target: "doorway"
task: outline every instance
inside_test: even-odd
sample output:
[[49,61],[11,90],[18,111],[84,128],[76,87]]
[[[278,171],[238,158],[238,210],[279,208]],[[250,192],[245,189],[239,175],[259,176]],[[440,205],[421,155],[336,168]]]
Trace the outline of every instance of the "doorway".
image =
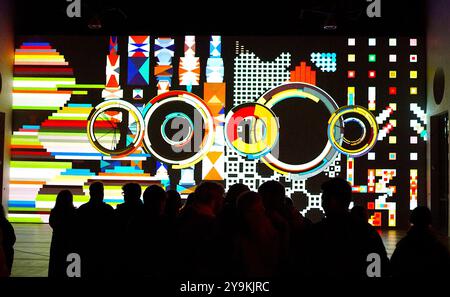
[[449,179],[448,170],[449,166],[448,157],[448,113],[446,112],[431,117],[431,133],[430,137],[431,143],[431,209],[434,228],[440,233],[448,235],[449,215]]

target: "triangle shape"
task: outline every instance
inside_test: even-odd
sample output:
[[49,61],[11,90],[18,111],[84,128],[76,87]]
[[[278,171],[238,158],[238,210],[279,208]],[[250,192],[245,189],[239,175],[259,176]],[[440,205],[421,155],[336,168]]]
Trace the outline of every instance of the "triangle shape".
[[216,162],[223,154],[222,152],[218,152],[210,151],[207,155],[208,159],[211,160],[212,164],[216,163]]
[[204,179],[207,180],[221,180],[223,179],[216,169],[213,167],[208,173],[205,177]]

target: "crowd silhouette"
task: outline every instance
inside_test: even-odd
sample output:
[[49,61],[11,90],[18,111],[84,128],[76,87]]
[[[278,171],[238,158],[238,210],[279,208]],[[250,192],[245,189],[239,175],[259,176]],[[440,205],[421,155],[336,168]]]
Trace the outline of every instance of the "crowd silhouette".
[[[255,193],[243,184],[232,185],[226,193],[222,184],[209,181],[202,182],[183,204],[180,194],[173,190],[166,191],[158,185],[152,185],[146,188],[141,197],[141,185],[129,182],[122,187],[124,202],[115,209],[104,202],[104,188],[101,182],[93,182],[89,187],[90,201],[75,209],[71,192],[66,190],[60,192],[50,215],[50,223],[53,233],[50,251],[49,277],[67,278],[67,254],[78,253],[81,260],[81,277],[87,278],[132,277],[157,277],[195,278],[226,277],[247,278],[262,277],[266,278],[292,276],[305,277],[368,278],[368,255],[377,254],[380,267],[380,276],[408,277],[425,276],[450,277],[450,255],[447,247],[439,241],[431,226],[431,214],[428,208],[419,205],[411,214],[411,227],[407,234],[398,244],[392,257],[388,258],[384,244],[376,229],[369,224],[365,208],[357,205],[349,210],[352,194],[351,186],[344,179],[334,178],[322,184],[322,205],[326,217],[314,224],[301,215],[285,192],[284,185],[275,181],[264,182]],[[3,275],[10,275],[13,257],[14,231],[2,211],[0,217],[0,262],[5,263]]]

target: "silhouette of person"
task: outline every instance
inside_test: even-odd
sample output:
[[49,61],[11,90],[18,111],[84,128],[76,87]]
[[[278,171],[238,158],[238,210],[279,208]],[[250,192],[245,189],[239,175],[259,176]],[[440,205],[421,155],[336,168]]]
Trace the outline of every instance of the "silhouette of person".
[[424,206],[418,206],[412,212],[410,218],[411,227],[406,236],[399,241],[391,258],[392,274],[395,277],[421,278],[425,277],[442,278],[449,279],[450,275],[450,256],[448,248],[441,242],[431,226],[432,218],[430,210]]
[[53,230],[50,251],[50,256],[48,272],[48,277],[67,277],[66,269],[68,264],[67,259],[68,254],[75,252],[75,217],[76,209],[73,204],[73,198],[72,193],[68,190],[63,190],[58,193],[55,205],[50,214],[49,221],[50,226]]
[[224,190],[222,185],[209,181],[204,181],[196,188],[194,197],[190,206],[184,209],[177,220],[176,233],[176,246],[183,248],[184,253],[184,257],[178,260],[174,269],[179,277],[201,277],[210,276],[217,266],[216,245],[214,241],[216,226],[216,217],[221,208],[223,201]]
[[136,183],[126,183],[122,188],[124,200],[124,203],[117,205],[116,210],[116,215],[120,229],[125,229],[128,224],[130,219],[139,213],[143,209],[143,204],[141,199],[141,195],[142,191],[140,185]]
[[181,197],[179,193],[175,190],[169,190],[165,193],[167,193],[167,198],[165,210],[165,214],[168,220],[173,225],[175,221],[180,212],[180,210],[182,206]]
[[333,178],[322,184],[322,206],[326,217],[318,223],[312,226],[307,240],[307,249],[304,256],[305,262],[305,273],[315,276],[323,276],[341,278],[351,277],[356,278],[363,278],[368,276],[367,270],[371,262],[367,262],[368,255],[374,253],[378,254],[380,259],[381,276],[387,275],[389,262],[384,245],[379,235],[373,227],[366,221],[359,220],[355,222],[353,221],[348,208],[352,198],[352,188],[348,182],[340,178]]
[[267,181],[258,188],[258,192],[261,196],[268,217],[279,234],[280,254],[282,264],[281,269],[281,273],[285,273],[288,268],[289,270],[289,262],[291,246],[291,224],[287,206],[286,207],[285,192],[285,187],[280,182],[274,181]]
[[122,204],[117,205],[115,212],[116,216],[117,232],[117,239],[118,251],[121,251],[122,256],[117,259],[118,264],[116,273],[123,275],[129,271],[129,264],[128,257],[133,251],[128,239],[128,229],[132,219],[140,214],[143,208],[143,204],[141,197],[142,190],[140,185],[136,183],[128,183],[122,186],[122,190],[124,201]]
[[244,184],[237,183],[230,186],[226,194],[222,210],[218,213],[217,220],[217,243],[219,249],[218,253],[222,255],[219,259],[220,263],[218,263],[217,271],[222,274],[222,277],[228,277],[234,268],[232,260],[234,244],[233,242],[238,228],[237,207],[237,198],[243,193],[250,191],[250,189]]
[[94,182],[89,186],[90,201],[82,205],[78,208],[76,214],[78,225],[79,246],[81,261],[81,277],[92,277],[96,278],[109,276],[113,274],[113,253],[114,249],[113,232],[115,228],[115,216],[114,209],[103,201],[104,197],[104,188],[102,182]]
[[[2,204],[0,202],[0,242],[1,246],[0,249],[3,255],[0,257],[4,258],[4,264],[3,268],[5,276],[9,276],[11,274],[14,257],[14,245],[16,241],[16,238],[13,226],[11,224],[6,217],[6,215]],[[0,269],[1,271],[1,266]]]
[[300,262],[301,262],[301,258],[304,252],[304,243],[305,237],[308,231],[312,224],[312,222],[303,216],[300,212],[294,205],[292,199],[288,197],[285,197],[285,206],[287,210],[287,219],[290,229],[289,255],[288,264],[284,273],[289,275],[293,274],[297,274],[297,270],[302,269]]
[[266,213],[262,199],[258,193],[248,191],[241,194],[237,199],[237,222],[238,226],[234,241],[233,265],[235,270],[233,276],[249,278],[260,277],[273,277],[279,275],[280,269],[280,258],[279,233],[276,231]]
[[168,226],[165,214],[165,208],[167,195],[163,188],[158,185],[151,185],[145,189],[143,196],[144,206],[140,214],[133,219],[130,224],[130,228],[127,233],[132,236],[129,241],[131,245],[129,259],[129,275],[150,276],[154,277],[165,276],[168,270],[167,254],[168,252]]
[[368,214],[366,208],[363,208],[365,207],[358,205],[354,205],[350,212],[352,221],[352,222],[356,224],[366,224],[368,221]]

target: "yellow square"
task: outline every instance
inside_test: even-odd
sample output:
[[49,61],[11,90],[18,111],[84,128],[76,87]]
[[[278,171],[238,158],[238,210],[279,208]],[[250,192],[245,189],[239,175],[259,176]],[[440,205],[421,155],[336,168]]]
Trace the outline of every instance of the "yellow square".
[[417,95],[418,89],[417,91],[417,87],[411,87],[410,90],[410,94],[413,95]]
[[417,71],[410,71],[410,78],[412,79],[416,79],[417,77]]
[[396,78],[397,76],[397,71],[389,71],[389,78]]
[[396,119],[392,119],[388,121],[390,122],[390,123],[393,127],[397,127],[397,120]]
[[397,143],[397,139],[396,136],[389,136],[389,144],[396,144]]
[[348,54],[348,62],[355,62],[356,60],[356,55],[354,54]]
[[389,105],[392,109],[392,110],[396,111],[397,109],[397,104],[395,103],[390,103]]

